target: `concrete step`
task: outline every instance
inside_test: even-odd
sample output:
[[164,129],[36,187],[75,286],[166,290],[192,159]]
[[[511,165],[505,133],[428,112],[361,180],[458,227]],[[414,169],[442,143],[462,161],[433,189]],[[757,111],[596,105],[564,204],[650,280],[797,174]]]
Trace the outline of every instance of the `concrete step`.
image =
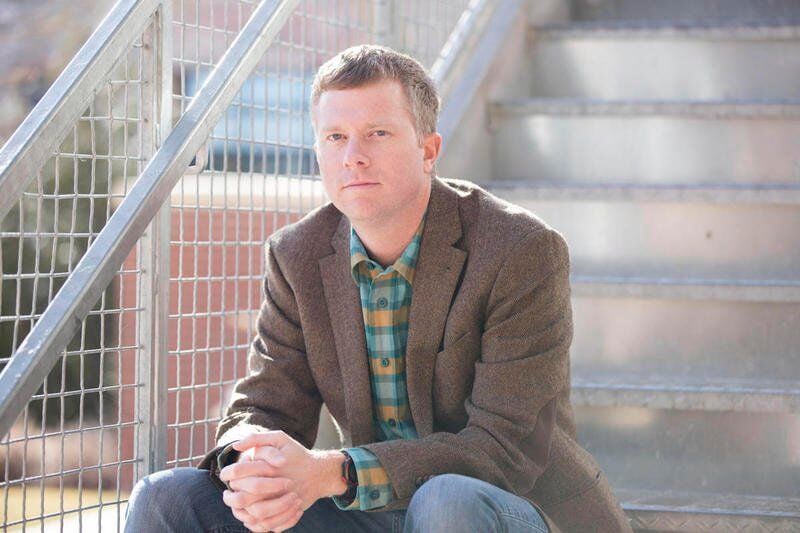
[[602,376],[575,372],[572,378],[572,403],[576,406],[621,407],[637,407],[686,410],[800,413],[800,381],[776,381],[745,379],[738,380],[689,377],[645,377],[633,375],[620,375]]
[[774,498],[759,496],[731,494],[709,494],[689,492],[641,490],[629,489],[615,489],[615,493],[620,500],[624,510],[631,519],[631,526],[638,531],[711,531],[723,533],[749,531],[772,532],[790,532],[800,530],[800,498]]
[[596,459],[607,475],[612,487],[627,487],[645,490],[720,494],[760,495],[775,498],[797,498],[800,479],[800,466],[796,463],[800,434],[800,417],[793,413],[771,413],[736,411],[683,410],[634,407],[576,406],[575,410],[578,439]]
[[612,100],[624,100],[641,98],[686,100],[781,99],[800,97],[800,26],[692,26],[624,24],[572,24],[530,28],[530,62],[533,73],[531,95],[540,98],[588,98]]
[[574,0],[570,2],[571,16],[574,20],[617,21],[665,22],[696,23],[701,21],[709,23],[755,23],[767,21],[795,20],[800,18],[800,6],[796,0]]
[[723,181],[728,185],[797,185],[800,180],[800,101],[762,102],[708,102],[598,101],[567,99],[528,99],[520,101],[499,102],[492,105],[491,118],[494,174],[512,180],[543,179],[565,183],[606,183],[622,182],[652,185],[678,184],[689,185],[718,184]]
[[[572,346],[572,365],[577,376],[638,376],[642,381],[657,376],[671,382],[679,382],[686,378],[709,378],[727,380],[800,380],[800,360],[797,356],[797,348],[800,344],[800,303],[782,301],[779,295],[771,301],[743,298],[738,287],[719,287],[712,285],[644,282],[637,284],[583,280],[573,278],[573,299],[574,334]],[[796,297],[797,286],[788,288]]]
[[570,246],[573,273],[581,276],[644,277],[675,279],[748,280],[757,283],[800,282],[800,191],[800,184],[789,186],[681,186],[614,184],[559,184],[520,180],[482,183],[489,191],[528,209],[564,234]]

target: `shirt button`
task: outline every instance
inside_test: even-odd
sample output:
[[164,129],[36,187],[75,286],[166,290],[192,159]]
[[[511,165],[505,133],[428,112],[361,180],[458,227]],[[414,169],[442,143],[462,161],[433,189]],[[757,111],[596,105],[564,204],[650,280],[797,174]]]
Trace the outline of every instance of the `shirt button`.
[[392,418],[391,417],[388,421],[388,422],[391,427],[395,427],[397,424],[396,420]]
[[384,297],[382,297],[377,300],[377,303],[380,308],[384,308],[387,307],[388,303],[388,300]]
[[379,499],[380,495],[380,493],[378,490],[374,490],[370,492],[370,495],[371,499],[375,500]]
[[382,358],[381,363],[382,366],[384,367],[388,367],[390,363],[388,358]]

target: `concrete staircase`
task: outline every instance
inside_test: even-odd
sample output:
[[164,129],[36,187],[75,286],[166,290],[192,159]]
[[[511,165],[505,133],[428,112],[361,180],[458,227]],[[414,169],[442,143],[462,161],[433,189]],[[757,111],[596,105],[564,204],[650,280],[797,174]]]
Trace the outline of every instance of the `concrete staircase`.
[[532,210],[567,236],[573,262],[573,301],[576,329],[572,352],[573,390],[580,440],[600,462],[637,529],[664,531],[800,531],[800,2],[792,0],[580,0],[570,4],[570,21],[529,28],[530,98],[497,100],[490,105],[492,173],[497,179],[483,184],[495,193]]

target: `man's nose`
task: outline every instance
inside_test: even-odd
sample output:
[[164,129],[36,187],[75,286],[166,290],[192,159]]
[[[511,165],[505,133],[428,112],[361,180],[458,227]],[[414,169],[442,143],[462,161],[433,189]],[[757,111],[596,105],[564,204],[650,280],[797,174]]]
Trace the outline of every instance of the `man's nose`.
[[366,154],[361,143],[355,140],[349,140],[345,149],[343,163],[346,168],[364,167],[369,165],[369,159]]

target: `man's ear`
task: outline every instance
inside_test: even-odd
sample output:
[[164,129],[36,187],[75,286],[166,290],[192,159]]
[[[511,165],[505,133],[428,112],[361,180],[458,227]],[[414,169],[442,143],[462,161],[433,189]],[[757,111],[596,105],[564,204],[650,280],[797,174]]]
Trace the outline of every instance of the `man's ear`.
[[422,145],[424,153],[423,154],[424,161],[423,162],[423,169],[426,174],[430,174],[433,170],[441,149],[442,137],[438,132],[433,132],[424,137]]

